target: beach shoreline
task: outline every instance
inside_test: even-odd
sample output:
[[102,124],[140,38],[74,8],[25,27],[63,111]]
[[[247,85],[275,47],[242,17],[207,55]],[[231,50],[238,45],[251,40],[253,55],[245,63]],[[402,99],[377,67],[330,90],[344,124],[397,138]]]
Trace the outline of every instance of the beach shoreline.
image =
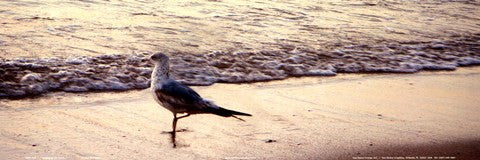
[[407,1],[335,0],[313,1],[204,1],[140,1],[136,0],[114,1],[68,1],[48,0],[40,2],[33,0],[0,1],[0,23],[2,27],[0,37],[0,98],[19,98],[35,96],[57,91],[76,92],[121,91],[148,88],[152,65],[149,61],[148,55],[161,52],[171,57],[172,73],[182,84],[202,86],[218,83],[238,83],[266,81],[306,76],[331,76],[343,73],[413,73],[425,70],[454,70],[458,67],[480,65],[480,20],[480,3],[475,1],[439,0]]
[[[280,1],[237,1],[209,0],[165,1],[125,0],[119,1],[9,0],[0,2],[0,129],[0,159],[316,159],[479,159],[480,149],[480,1],[465,0],[379,1],[366,0]],[[170,75],[179,82],[190,86],[205,98],[224,108],[252,114],[252,117],[242,117],[245,121],[205,114],[195,115],[178,120],[176,137],[177,148],[172,147],[173,135],[168,134],[172,126],[172,114],[155,102],[149,90],[153,65],[149,56],[160,52],[169,57]]]
[[252,117],[246,117],[244,122],[231,118],[227,119],[212,115],[194,115],[179,121],[178,128],[184,131],[177,134],[178,148],[172,148],[169,135],[161,133],[170,129],[172,116],[170,112],[156,104],[147,90],[138,90],[114,93],[95,93],[83,94],[55,92],[35,99],[15,100],[0,100],[0,142],[5,145],[0,146],[0,157],[8,159],[24,159],[30,157],[53,157],[71,159],[93,158],[108,159],[282,159],[351,159],[431,157],[470,159],[480,156],[480,123],[478,106],[480,93],[480,67],[464,67],[453,71],[421,72],[414,74],[340,74],[334,77],[312,77],[290,78],[284,80],[243,84],[215,84],[211,86],[192,87],[206,98],[214,101],[221,106],[252,114]]

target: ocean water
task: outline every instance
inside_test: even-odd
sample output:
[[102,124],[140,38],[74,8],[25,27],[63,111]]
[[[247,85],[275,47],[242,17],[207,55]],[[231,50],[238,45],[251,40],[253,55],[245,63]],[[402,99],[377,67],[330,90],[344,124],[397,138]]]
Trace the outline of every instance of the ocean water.
[[216,82],[234,83],[282,79],[292,76],[331,76],[338,73],[379,72],[412,73],[422,70],[453,70],[457,67],[480,64],[480,2],[476,0],[429,0],[415,1],[393,0],[349,0],[299,1],[281,0],[277,1],[257,0],[232,1],[220,0],[175,1],[145,0],[74,1],[59,0],[12,0],[0,2],[0,97],[23,97],[55,91],[83,92],[87,91],[120,90],[147,88],[151,65],[148,60],[148,55],[157,52],[167,53],[172,59],[172,69],[176,78],[189,85],[209,85]]

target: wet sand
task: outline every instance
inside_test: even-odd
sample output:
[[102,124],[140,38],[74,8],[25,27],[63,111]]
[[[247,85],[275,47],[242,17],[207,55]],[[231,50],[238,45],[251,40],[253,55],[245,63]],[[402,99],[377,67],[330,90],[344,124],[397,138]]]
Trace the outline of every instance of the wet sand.
[[246,117],[244,122],[231,118],[226,119],[222,117],[211,115],[196,115],[180,120],[177,128],[185,131],[177,133],[178,148],[172,148],[169,134],[162,134],[171,128],[171,113],[154,102],[147,90],[112,93],[75,94],[71,93],[53,93],[34,99],[0,100],[0,158],[5,159],[22,159],[36,157],[79,159],[345,159],[377,157],[403,158],[421,156],[454,157],[458,159],[472,159],[480,156],[480,98],[480,67],[467,67],[456,71],[426,72],[415,74],[341,74],[335,77],[290,78],[286,80],[246,84],[215,84],[211,86],[194,87],[200,94],[222,106],[235,110],[251,113],[254,117]]

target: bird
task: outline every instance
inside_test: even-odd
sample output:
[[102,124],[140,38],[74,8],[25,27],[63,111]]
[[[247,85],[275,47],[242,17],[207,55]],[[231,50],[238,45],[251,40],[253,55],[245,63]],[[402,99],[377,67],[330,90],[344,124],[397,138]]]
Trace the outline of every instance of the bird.
[[[187,117],[193,114],[213,114],[224,117],[233,117],[242,120],[244,120],[236,116],[253,116],[247,113],[226,109],[217,105],[210,100],[202,98],[199,94],[189,87],[184,85],[172,78],[170,74],[169,57],[163,53],[156,53],[150,56],[150,60],[155,64],[151,77],[151,91],[156,102],[173,113],[172,130],[172,142],[175,148],[176,144],[175,142],[176,126],[177,122],[179,119]],[[177,114],[186,114],[182,116],[177,117]]]

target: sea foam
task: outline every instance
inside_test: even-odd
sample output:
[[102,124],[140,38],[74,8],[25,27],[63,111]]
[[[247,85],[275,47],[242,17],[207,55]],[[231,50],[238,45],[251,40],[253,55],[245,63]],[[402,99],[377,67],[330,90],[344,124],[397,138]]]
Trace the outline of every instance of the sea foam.
[[[173,76],[182,83],[189,85],[210,85],[217,82],[228,83],[234,83],[264,81],[283,79],[294,76],[333,76],[339,73],[413,73],[423,70],[454,70],[459,66],[480,65],[480,34],[469,37],[443,41],[396,43],[390,43],[370,45],[352,45],[340,46],[330,51],[315,50],[307,48],[297,47],[293,49],[287,49],[271,51],[243,52],[231,52],[215,51],[201,55],[184,53],[168,53],[171,58],[171,71]],[[99,91],[119,91],[148,88],[153,65],[148,58],[151,53],[141,54],[109,54],[89,57],[85,56],[64,58],[56,57],[40,59],[25,58],[7,59],[0,59],[0,98],[14,98],[38,95],[52,91],[78,92]]]

